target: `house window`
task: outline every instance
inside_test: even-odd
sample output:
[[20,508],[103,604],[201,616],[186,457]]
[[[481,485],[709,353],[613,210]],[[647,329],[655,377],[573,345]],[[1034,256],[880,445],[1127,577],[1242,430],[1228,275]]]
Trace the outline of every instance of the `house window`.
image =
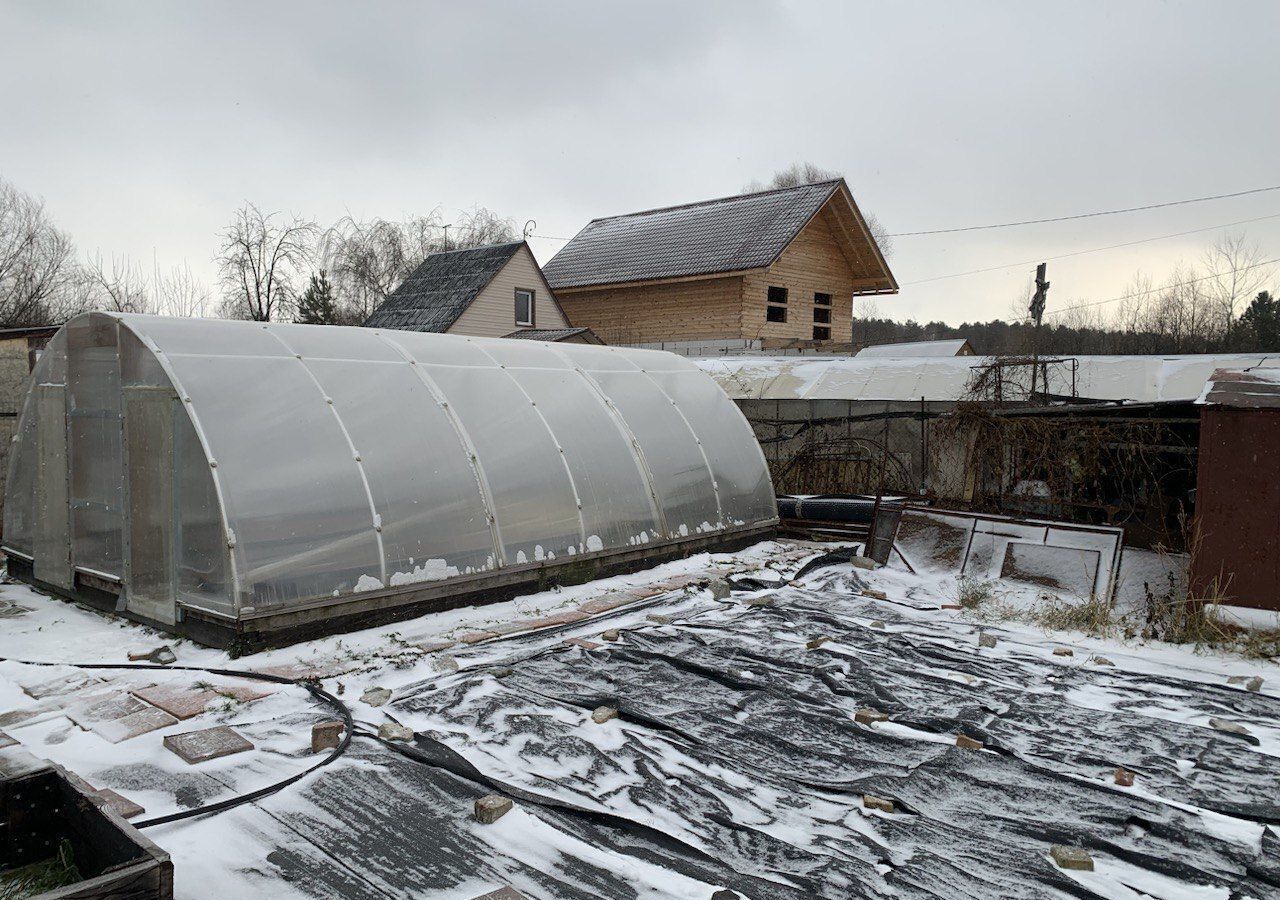
[[813,339],[817,341],[825,341],[830,339],[830,328],[826,326],[821,326],[815,325],[813,329]]
[[815,305],[824,306],[831,306],[831,295],[827,293],[820,293],[816,292],[814,296],[814,301]]
[[813,322],[823,324],[829,324],[831,320],[831,309],[827,307],[815,307],[813,311]]
[[520,326],[534,326],[535,322],[535,292],[527,289],[515,289],[515,325]]
[[785,323],[787,319],[786,305],[788,297],[788,288],[776,286],[768,286],[767,294],[766,320],[770,322]]

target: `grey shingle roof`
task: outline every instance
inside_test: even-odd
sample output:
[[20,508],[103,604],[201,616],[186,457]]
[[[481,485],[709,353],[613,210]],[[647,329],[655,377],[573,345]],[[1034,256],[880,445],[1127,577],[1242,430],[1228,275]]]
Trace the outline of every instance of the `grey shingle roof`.
[[841,180],[835,180],[594,220],[586,226],[542,268],[552,289],[738,271],[769,265],[837,190]]
[[540,329],[530,328],[518,330],[503,336],[507,339],[519,339],[553,341],[558,341],[592,331],[587,327],[572,327],[557,329]]
[[452,326],[474,299],[523,245],[521,241],[462,250],[434,253],[427,257],[363,324],[370,327],[429,332],[445,332]]

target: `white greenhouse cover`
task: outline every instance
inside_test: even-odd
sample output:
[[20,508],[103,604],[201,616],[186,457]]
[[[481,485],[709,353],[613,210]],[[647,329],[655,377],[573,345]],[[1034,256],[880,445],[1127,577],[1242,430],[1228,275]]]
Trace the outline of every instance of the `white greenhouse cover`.
[[[340,327],[89,313],[66,325],[36,368],[35,386],[67,382],[69,422],[124,422],[125,441],[147,442],[122,411],[146,385],[172,386],[174,409],[186,409],[164,451],[174,458],[180,595],[187,604],[232,614],[304,601],[673,542],[776,522],[773,490],[762,453],[746,421],[716,383],[684,358],[656,351]],[[122,549],[107,534],[113,505],[117,532],[131,527],[120,523],[120,438],[108,436],[90,466],[104,468],[102,497],[72,498],[72,563],[120,576]],[[9,493],[33,493],[34,425],[29,398],[10,474]],[[20,501],[5,511],[5,543],[38,558],[37,509]],[[197,499],[214,508],[202,532],[189,502]],[[81,355],[100,368],[93,382],[75,377]],[[211,532],[222,545],[197,547],[196,534]],[[230,548],[229,567],[209,557]],[[130,472],[142,454],[124,452]],[[108,327],[113,336],[77,338]],[[77,340],[94,346],[78,355]]]
[[[856,358],[744,357],[696,359],[696,364],[716,380],[734,400],[752,399],[791,400],[919,401],[955,401],[963,398],[969,388],[973,369],[992,363],[995,358],[978,356],[950,357]],[[1256,354],[1205,354],[1168,356],[1078,355],[1077,393],[1080,397],[1115,401],[1148,402],[1197,400],[1215,368],[1276,365],[1280,356]]]

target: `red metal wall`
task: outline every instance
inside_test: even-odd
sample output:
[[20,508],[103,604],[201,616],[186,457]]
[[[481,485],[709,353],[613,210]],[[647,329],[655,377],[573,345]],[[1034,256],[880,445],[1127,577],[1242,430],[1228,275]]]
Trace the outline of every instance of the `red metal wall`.
[[1209,406],[1202,409],[1195,514],[1202,541],[1193,560],[1192,581],[1198,596],[1204,596],[1216,577],[1225,585],[1224,593],[1237,605],[1276,610],[1280,608],[1280,409],[1243,409]]

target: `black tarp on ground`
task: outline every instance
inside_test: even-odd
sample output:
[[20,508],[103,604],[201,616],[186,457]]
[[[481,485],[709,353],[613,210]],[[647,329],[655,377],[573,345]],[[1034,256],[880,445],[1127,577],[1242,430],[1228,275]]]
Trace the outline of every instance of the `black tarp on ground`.
[[[1280,820],[1280,759],[1259,751],[1257,738],[1226,734],[1187,721],[1209,715],[1278,727],[1280,701],[1172,676],[1137,675],[1010,648],[979,652],[969,629],[934,622],[913,609],[857,596],[858,577],[847,569],[816,573],[806,585],[686,603],[670,624],[653,624],[640,613],[621,611],[622,640],[593,651],[560,644],[558,635],[537,634],[477,647],[461,659],[468,667],[400,690],[388,712],[421,734],[410,759],[364,743],[352,762],[309,784],[303,802],[272,813],[315,850],[282,849],[269,858],[294,884],[313,896],[429,896],[480,880],[541,897],[622,897],[663,895],[648,863],[683,874],[667,887],[689,897],[722,885],[754,898],[1094,896],[1087,884],[1157,885],[1170,897],[1182,886],[1215,886],[1235,897],[1280,897]],[[465,816],[475,798],[496,788],[514,796],[519,808],[496,826],[478,826]],[[1076,879],[1058,870],[1047,854],[1052,843],[1085,846],[1098,862],[1099,872]],[[880,708],[894,721],[868,728],[852,721],[860,707]],[[862,810],[864,793],[892,799],[899,811],[887,816]],[[1110,783],[1117,764],[1140,773],[1134,790]],[[620,719],[596,725],[590,711],[602,704],[618,708]],[[954,747],[958,730],[987,743],[984,752]],[[831,639],[812,650],[805,643],[822,635]]]

